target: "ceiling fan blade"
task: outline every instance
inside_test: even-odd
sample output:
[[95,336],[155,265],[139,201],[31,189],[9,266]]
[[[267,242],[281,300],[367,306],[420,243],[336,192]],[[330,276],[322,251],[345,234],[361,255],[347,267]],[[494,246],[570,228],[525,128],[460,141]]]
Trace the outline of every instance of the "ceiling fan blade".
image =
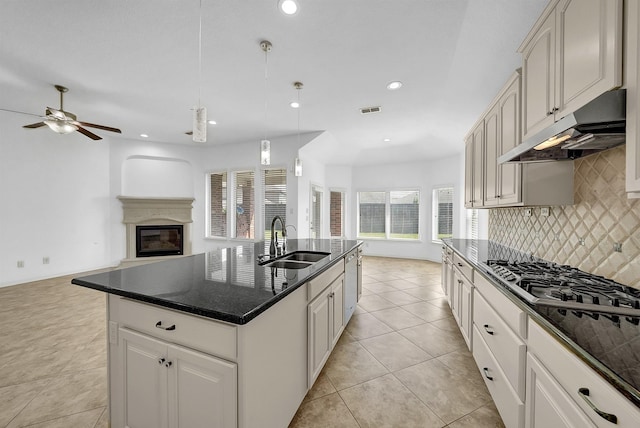
[[14,113],[33,116],[38,117],[43,117],[43,116],[36,114],[29,113],[25,112],[17,111],[8,109],[4,109],[0,108],[0,111],[4,111]]
[[100,140],[103,138],[79,126],[76,128],[78,128],[77,131],[90,138],[94,140]]
[[107,131],[118,133],[122,133],[120,129],[115,128],[102,125],[95,124],[84,122],[76,122],[81,125],[95,128]]
[[32,129],[39,128],[47,125],[43,122],[39,122],[37,123],[30,124],[28,125],[24,125],[23,128],[27,128]]

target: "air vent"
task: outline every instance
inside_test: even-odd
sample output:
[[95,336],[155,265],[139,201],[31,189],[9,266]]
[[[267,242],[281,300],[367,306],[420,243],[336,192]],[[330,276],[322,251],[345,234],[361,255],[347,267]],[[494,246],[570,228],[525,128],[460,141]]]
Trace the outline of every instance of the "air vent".
[[362,108],[360,109],[361,113],[362,114],[366,114],[377,113],[381,111],[381,107],[380,106],[376,106],[374,107],[368,107]]

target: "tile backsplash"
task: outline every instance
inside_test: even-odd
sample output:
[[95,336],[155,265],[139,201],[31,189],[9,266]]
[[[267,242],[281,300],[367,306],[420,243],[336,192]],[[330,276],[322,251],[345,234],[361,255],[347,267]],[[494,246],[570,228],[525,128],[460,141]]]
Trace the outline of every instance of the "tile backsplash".
[[[640,199],[627,199],[625,191],[625,145],[609,150],[574,161],[574,205],[564,206],[490,209],[489,216],[489,239],[547,260],[580,268],[585,271],[604,276],[640,289]],[[614,250],[616,244],[621,244],[621,253]],[[549,208],[548,216],[543,215],[543,208]]]

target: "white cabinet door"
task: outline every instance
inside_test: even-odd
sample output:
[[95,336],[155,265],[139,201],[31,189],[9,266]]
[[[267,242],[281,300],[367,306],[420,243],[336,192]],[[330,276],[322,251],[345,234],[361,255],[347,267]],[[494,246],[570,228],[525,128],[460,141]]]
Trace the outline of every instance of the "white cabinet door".
[[310,388],[319,374],[330,353],[332,347],[331,332],[333,320],[330,317],[330,295],[333,291],[329,286],[308,305],[308,336],[309,382]]
[[171,364],[168,371],[169,399],[169,419],[172,427],[186,428],[207,426],[213,428],[229,428],[237,426],[237,364],[227,362],[208,355],[177,346],[169,345],[167,361]]
[[499,139],[500,133],[499,115],[500,111],[500,106],[497,102],[490,110],[484,118],[485,126],[485,162],[484,166],[485,170],[484,178],[485,178],[484,206],[494,206],[498,205],[500,192],[499,187],[499,171],[497,161],[499,154],[500,143]]
[[168,428],[167,391],[167,377],[168,368],[164,365],[167,361],[167,347],[166,343],[124,328],[119,328],[121,368],[124,381],[122,394],[112,393],[112,398],[118,399],[116,406],[119,411],[112,413],[112,417],[124,420],[113,420],[111,425],[134,428]]
[[522,122],[524,138],[525,139],[554,123],[553,110],[554,106],[555,62],[556,53],[555,48],[555,14],[553,10],[546,19],[522,52],[523,56],[523,84],[522,91],[523,101]]
[[485,172],[484,167],[484,152],[485,148],[484,121],[483,121],[473,130],[473,194],[472,203],[473,207],[482,207],[484,204],[484,176]]
[[557,50],[556,55],[556,97],[554,106],[557,112],[555,115],[557,120],[574,111],[603,93],[622,85],[622,0],[561,0],[556,9]]
[[469,349],[472,350],[473,345],[472,340],[473,317],[472,313],[473,307],[473,286],[464,278],[461,285],[460,306],[460,323],[461,331]]
[[464,204],[465,208],[473,208],[473,167],[474,163],[473,158],[473,136],[471,135],[465,141],[465,188],[464,186],[465,203]]
[[[517,73],[498,102],[499,113],[499,147],[497,155],[501,156],[513,148],[521,142],[520,118],[520,91],[521,79]],[[522,202],[521,179],[522,179],[521,164],[510,164],[498,165],[498,193],[499,205],[512,205]]]
[[344,275],[342,275],[332,284],[330,298],[331,311],[330,318],[332,322],[331,337],[331,350],[335,346],[341,335],[344,328]]
[[525,428],[587,428],[595,426],[575,404],[561,387],[538,360],[533,355],[527,354],[527,372],[526,381],[527,389],[525,407]]

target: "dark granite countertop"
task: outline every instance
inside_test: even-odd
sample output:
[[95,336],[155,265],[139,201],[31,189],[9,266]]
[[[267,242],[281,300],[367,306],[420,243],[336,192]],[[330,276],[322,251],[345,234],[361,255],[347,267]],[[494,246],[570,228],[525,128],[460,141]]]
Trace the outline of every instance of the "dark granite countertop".
[[446,239],[444,243],[469,262],[481,274],[499,290],[537,322],[569,350],[597,372],[635,405],[640,408],[640,326],[622,319],[618,326],[605,314],[600,316],[597,320],[587,316],[577,316],[571,310],[565,311],[546,306],[532,306],[493,278],[482,263],[490,259],[506,259],[512,261],[532,260],[531,255],[487,240]]
[[329,252],[329,256],[303,269],[292,269],[272,268],[259,265],[257,259],[259,255],[268,254],[269,242],[261,241],[189,256],[72,279],[74,284],[125,297],[235,324],[246,324],[300,286],[321,273],[334,264],[361,243],[354,240],[304,239],[288,239],[287,244],[287,253],[298,251],[312,251]]

